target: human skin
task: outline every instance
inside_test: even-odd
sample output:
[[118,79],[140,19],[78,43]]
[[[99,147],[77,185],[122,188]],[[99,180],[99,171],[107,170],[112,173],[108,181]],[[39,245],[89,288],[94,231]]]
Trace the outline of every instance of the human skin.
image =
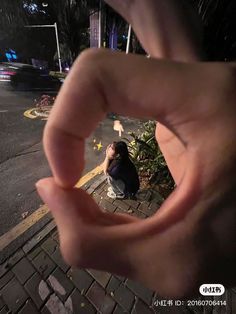
[[115,151],[113,147],[113,144],[109,144],[106,149],[106,155],[105,159],[103,163],[103,171],[105,175],[109,174],[107,172],[109,166],[110,160],[114,159],[115,155]]
[[[198,15],[188,3],[188,1],[178,0],[180,1],[166,0],[148,0],[144,1],[132,0],[122,1],[124,0],[108,0],[107,2],[125,18],[132,26],[145,50],[151,57],[174,60],[183,62],[198,61],[204,58],[204,53],[202,47],[202,33],[201,24]],[[179,184],[185,169],[186,162],[185,157],[185,147],[177,137],[166,127],[159,123],[156,132],[156,137],[160,148],[166,160],[167,164],[176,184]]]
[[[157,48],[147,46],[151,39],[145,44],[145,32],[149,37],[153,25],[146,24],[142,36],[134,18],[140,16],[140,6],[132,6],[132,22],[137,34],[148,52],[156,57],[148,59],[142,56],[126,55],[105,50],[89,50],[81,54],[75,63],[58,96],[44,131],[44,148],[54,177],[41,180],[37,183],[38,192],[50,208],[58,227],[62,254],[67,262],[74,266],[99,269],[130,277],[157,291],[159,295],[180,298],[194,294],[202,283],[219,283],[229,286],[236,284],[234,268],[236,260],[235,251],[236,230],[235,226],[236,216],[235,210],[236,200],[235,192],[236,148],[234,144],[236,119],[236,78],[234,65],[229,64],[196,62],[199,55],[187,40],[181,40],[187,47],[174,55],[175,61],[164,59],[157,59]],[[175,134],[174,141],[165,142],[167,157],[170,146],[182,147],[181,153],[171,169],[178,182],[175,190],[153,217],[143,220],[122,214],[104,213],[84,190],[72,188],[80,177],[84,166],[84,144],[86,139],[105,116],[108,111],[140,118],[146,117],[155,119]],[[149,6],[154,5],[155,1],[150,0],[146,9],[142,7],[143,16],[150,14]],[[109,0],[121,14],[123,3]],[[176,26],[177,36],[183,34],[183,29]],[[177,56],[184,54],[184,60]],[[163,51],[159,57],[164,58]],[[122,4],[119,8],[117,2]]]

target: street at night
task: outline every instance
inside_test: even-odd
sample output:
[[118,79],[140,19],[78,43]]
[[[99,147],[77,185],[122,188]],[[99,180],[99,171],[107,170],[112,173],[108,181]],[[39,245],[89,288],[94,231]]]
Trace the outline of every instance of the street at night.
[[[1,84],[0,95],[0,132],[1,136],[0,159],[0,171],[1,175],[0,180],[1,197],[0,204],[1,209],[0,232],[1,236],[18,224],[42,205],[42,202],[37,194],[35,187],[35,183],[41,178],[50,176],[50,170],[42,148],[42,139],[43,129],[46,121],[42,119],[30,119],[24,116],[24,112],[34,106],[34,100],[39,98],[45,92],[17,92],[13,91],[5,84]],[[108,144],[115,140],[119,140],[119,133],[114,130],[114,119],[108,118],[101,122],[96,130],[86,141],[86,152],[85,156],[86,164],[83,175],[102,163],[105,157],[105,150]],[[50,219],[50,215],[45,215],[12,244],[14,248],[19,245],[43,226]],[[137,131],[137,129],[142,126],[140,121],[123,117],[119,117],[125,132],[121,135],[129,138],[128,131]],[[6,256],[2,253],[1,257],[2,259]]]
[[118,0],[0,0],[0,276],[0,314],[163,314],[167,313],[236,314],[236,249],[235,145],[236,129],[236,31],[236,0],[152,0],[146,1]]

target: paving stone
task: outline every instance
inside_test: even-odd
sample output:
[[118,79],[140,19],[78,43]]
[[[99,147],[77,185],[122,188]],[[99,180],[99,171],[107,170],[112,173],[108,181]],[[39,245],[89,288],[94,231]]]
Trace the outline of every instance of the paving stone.
[[126,203],[124,201],[120,200],[119,201],[118,199],[113,202],[113,203],[115,206],[120,208],[121,210],[126,211],[131,207]]
[[94,193],[94,189],[93,188],[89,188],[85,191],[90,195]]
[[0,298],[0,310],[4,307],[5,303],[3,301],[1,297]]
[[38,309],[42,306],[44,302],[49,295],[50,294],[50,290],[47,284],[41,277],[38,273],[35,273],[24,286],[31,298],[34,302]]
[[59,235],[57,230],[53,232],[51,236],[53,240],[57,242],[58,244],[59,242]]
[[22,284],[23,284],[36,272],[35,270],[28,260],[24,257],[12,268],[12,271],[20,282]]
[[119,305],[118,304],[115,308],[115,311],[114,309],[113,314],[120,314],[129,313],[129,312],[125,310]]
[[115,290],[120,286],[121,282],[121,281],[116,278],[117,277],[112,276],[106,288],[106,291],[109,293],[113,292],[113,294]]
[[123,276],[121,276],[115,275],[116,279],[117,277],[119,281],[120,280],[122,282],[123,282],[127,279]]
[[4,276],[0,278],[0,290],[13,278],[14,274],[10,271],[8,271]]
[[[118,207],[117,207],[115,211],[116,214],[126,214],[127,212],[123,210]],[[130,213],[128,214],[132,215],[134,214]]]
[[149,215],[150,213],[149,209],[150,203],[145,201],[143,202],[141,202],[138,208],[138,210],[144,213],[145,215]]
[[[137,212],[139,211],[135,210],[134,211],[129,209],[126,213],[130,215],[130,216],[137,217]],[[125,211],[121,212],[124,213],[124,212]]]
[[19,308],[24,304],[28,297],[27,296],[23,288],[17,280],[18,279],[14,278],[2,289],[1,294],[3,299],[8,308],[14,313],[16,313]]
[[131,207],[133,208],[131,209],[135,209],[133,210],[137,209],[140,203],[141,202],[139,202],[136,200],[128,199],[123,200],[125,203]]
[[86,292],[87,290],[91,285],[94,280],[85,270],[79,269],[74,269],[72,267],[68,273],[68,277],[73,281],[74,285],[78,288],[80,292]]
[[47,312],[48,309],[49,313],[62,314],[70,314],[68,310],[67,312],[66,309],[64,305],[60,299],[54,294],[52,295],[51,295],[49,299],[45,305],[44,313],[48,313]]
[[7,307],[5,307],[0,310],[0,314],[9,314],[9,309],[8,311]]
[[150,215],[151,215],[155,214],[160,207],[160,205],[154,202],[151,202],[149,209],[150,213]]
[[95,282],[94,282],[86,294],[86,296],[89,300],[97,309],[99,311],[104,314],[111,314],[115,306],[115,302],[110,296],[106,294],[104,289],[99,285]]
[[71,304],[72,302],[73,313],[84,314],[95,314],[96,312],[96,311],[92,304],[82,295],[80,293],[76,288],[72,293],[68,299],[65,303],[65,307],[71,309]]
[[0,278],[7,273],[9,269],[13,267],[24,255],[24,253],[21,249],[19,250],[12,256],[6,261],[0,265]]
[[[46,306],[45,306],[41,309],[40,313],[43,314],[53,314],[51,313],[50,312]],[[64,314],[66,313],[61,313]],[[67,312],[66,314],[68,314]],[[70,314],[71,314],[71,313],[70,312]]]
[[100,309],[101,313],[105,314],[109,314],[113,313],[113,311],[115,307],[116,303],[110,296],[106,294],[102,305]]
[[136,295],[143,300],[146,304],[150,306],[152,303],[153,296],[154,292],[143,286],[139,283],[131,280],[127,280],[126,284],[129,289]]
[[130,312],[131,309],[133,305],[135,299],[133,293],[127,288],[122,284],[118,288],[114,293],[114,298],[121,306],[125,310]]
[[147,201],[151,200],[152,196],[152,191],[150,190],[141,190],[139,191],[138,191],[136,195],[137,199],[137,201],[143,202],[141,201]]
[[70,266],[66,264],[61,254],[60,249],[58,246],[54,253],[50,256],[53,261],[59,266],[61,270],[65,273],[70,269]]
[[49,276],[48,281],[50,284],[50,285],[54,291],[62,300],[63,301],[65,301],[71,293],[73,291],[74,287],[70,279],[58,268]]
[[151,308],[147,306],[144,302],[138,299],[135,303],[135,304],[131,313],[132,314],[153,314],[154,312]]
[[228,312],[234,314],[232,313],[236,313],[236,297],[235,292],[231,289],[226,289],[226,291],[224,295],[221,297],[226,300],[226,304],[227,304],[225,308],[226,309],[226,313]]
[[115,211],[116,207],[116,206],[107,200],[106,199],[102,199],[99,204],[102,208],[109,212],[113,212],[112,213]]
[[[112,199],[108,198],[107,194],[107,190],[105,190],[101,192],[100,195],[102,199],[107,199],[108,201]],[[113,203],[113,200],[112,201]]]
[[143,219],[147,218],[147,215],[146,215],[141,212],[137,210],[136,212],[135,210],[135,216],[141,219]]
[[104,187],[107,185],[103,184],[97,189],[95,190],[97,191],[95,191],[97,195],[100,195],[103,191],[108,190]]
[[235,289],[231,289],[231,294],[232,298],[230,304],[231,302],[231,311],[232,313],[236,313],[236,291]]
[[89,182],[85,184],[80,188],[86,191],[90,186]]
[[164,200],[164,198],[158,191],[154,190],[152,190],[152,196],[151,198],[152,202],[159,204],[162,204]]
[[101,185],[106,179],[106,176],[105,175],[101,175],[100,178],[97,179],[91,184],[90,189],[94,189],[94,190],[98,189]]
[[41,251],[42,253],[42,250],[40,246],[37,246],[37,247],[30,251],[31,252],[27,254],[27,258],[32,261]]
[[101,200],[101,196],[96,193],[93,193],[92,196],[96,203],[97,203],[98,205]]
[[43,240],[55,227],[55,223],[53,219],[51,222],[46,225],[46,227],[45,227],[38,233],[25,244],[22,249],[23,249],[24,253],[27,254],[29,252]]
[[131,209],[131,208],[126,212],[129,214],[133,214],[134,213],[134,209]]
[[106,272],[94,270],[95,269],[90,269],[88,270],[87,270],[90,275],[104,288],[105,288],[110,279],[111,275],[111,274]]
[[38,314],[40,313],[35,307],[31,301],[27,300],[25,305],[23,307],[19,312],[19,314]]
[[46,254],[52,255],[56,250],[58,246],[58,243],[51,238],[49,237],[48,239],[41,244],[42,249],[48,253]]
[[32,261],[32,262],[36,268],[39,272],[44,278],[45,279],[49,276],[56,267],[55,263],[50,259],[46,253],[42,252]]

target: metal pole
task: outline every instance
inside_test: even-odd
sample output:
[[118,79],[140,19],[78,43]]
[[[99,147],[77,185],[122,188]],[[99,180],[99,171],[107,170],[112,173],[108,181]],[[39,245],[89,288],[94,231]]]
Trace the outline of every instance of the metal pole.
[[101,48],[102,44],[102,5],[101,0],[100,0],[99,5],[99,33],[98,44],[98,48]]
[[61,74],[62,72],[61,58],[60,51],[59,43],[58,34],[57,23],[55,21],[54,25],[55,29],[56,40],[57,46],[58,59],[59,63],[59,68]]
[[57,23],[55,23],[51,25],[27,25],[24,27],[29,28],[48,28],[53,27],[55,30],[56,41],[58,57],[60,73],[62,73],[61,57],[60,53],[60,49],[58,35]]
[[129,24],[128,34],[127,38],[126,53],[127,55],[129,53],[130,47],[131,32],[131,24]]

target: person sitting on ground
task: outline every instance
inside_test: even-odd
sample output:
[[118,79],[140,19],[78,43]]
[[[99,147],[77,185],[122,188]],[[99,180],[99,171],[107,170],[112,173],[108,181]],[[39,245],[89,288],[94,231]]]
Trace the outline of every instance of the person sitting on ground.
[[106,153],[106,157],[104,163],[104,172],[108,177],[108,182],[110,186],[108,190],[107,196],[111,198],[118,198],[133,197],[139,189],[139,178],[135,167],[131,160],[130,161],[129,154],[127,144],[122,141],[114,142],[107,147]]

